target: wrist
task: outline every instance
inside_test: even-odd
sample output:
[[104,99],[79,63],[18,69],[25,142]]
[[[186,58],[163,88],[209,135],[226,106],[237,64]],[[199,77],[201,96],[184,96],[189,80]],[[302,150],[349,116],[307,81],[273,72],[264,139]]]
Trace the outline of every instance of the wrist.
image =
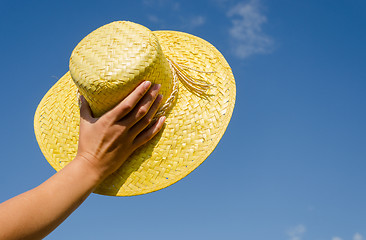
[[85,172],[95,184],[95,186],[96,186],[105,179],[105,175],[102,170],[95,165],[94,165],[90,159],[91,158],[93,158],[93,156],[89,156],[87,153],[86,157],[84,154],[77,154],[77,155],[73,161],[79,165],[78,167],[82,168]]

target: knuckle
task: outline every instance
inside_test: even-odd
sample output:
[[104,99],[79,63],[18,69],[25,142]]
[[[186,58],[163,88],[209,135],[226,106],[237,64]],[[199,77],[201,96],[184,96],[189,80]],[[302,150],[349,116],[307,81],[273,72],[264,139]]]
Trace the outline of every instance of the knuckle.
[[130,103],[124,103],[122,107],[122,111],[128,111],[132,109],[133,107],[134,106]]
[[138,91],[134,94],[136,94],[135,97],[136,95],[139,99],[142,98],[145,94],[145,90],[143,89],[138,89]]
[[146,115],[148,111],[149,110],[145,107],[142,107],[142,109],[141,107],[137,113],[137,117],[140,118]]
[[102,126],[110,127],[113,123],[113,119],[112,116],[108,115],[106,115],[104,116],[98,120],[98,123]]
[[140,98],[141,97],[142,97],[146,94],[145,89],[141,89],[138,94]]
[[152,120],[152,117],[151,116],[147,116],[143,118],[142,121],[143,124],[146,125],[150,124]]

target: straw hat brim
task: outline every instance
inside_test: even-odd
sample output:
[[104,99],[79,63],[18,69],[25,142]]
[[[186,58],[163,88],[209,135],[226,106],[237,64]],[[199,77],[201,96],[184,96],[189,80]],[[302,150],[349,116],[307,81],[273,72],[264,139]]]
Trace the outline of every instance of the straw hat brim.
[[[183,84],[179,82],[179,92],[173,108],[168,114],[163,130],[149,142],[140,148],[125,162],[121,168],[110,176],[95,189],[95,193],[114,196],[131,196],[149,193],[169,186],[185,177],[202,163],[215,148],[223,135],[229,123],[234,108],[236,91],[234,78],[230,67],[219,51],[208,42],[198,37],[183,32],[167,31],[155,31],[154,33],[157,37],[165,55],[184,67],[186,72],[195,78],[204,78],[214,85],[209,91],[207,97],[198,96],[187,90]],[[74,159],[77,150],[79,127],[79,108],[77,102],[77,89],[68,71],[46,94],[41,101],[36,111],[34,121],[35,134],[41,150],[52,167],[58,171]]]

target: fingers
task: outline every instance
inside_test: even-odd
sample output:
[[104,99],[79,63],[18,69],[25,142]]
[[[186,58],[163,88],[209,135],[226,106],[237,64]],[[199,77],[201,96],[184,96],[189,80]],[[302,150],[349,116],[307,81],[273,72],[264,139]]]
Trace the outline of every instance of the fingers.
[[92,113],[92,112],[88,103],[85,98],[81,95],[80,96],[81,104],[80,111],[80,115],[81,119],[87,120],[88,121],[92,119],[93,118]]
[[[149,113],[149,117],[150,116],[152,111],[149,110],[155,110],[155,108],[159,106],[158,105],[153,109],[151,109],[158,95],[160,88],[160,84],[156,84],[151,87],[151,88],[140,101],[136,106],[125,118],[123,122],[128,125],[132,126],[139,122],[143,117]],[[159,101],[162,101],[159,97]],[[153,115],[155,114],[154,112]]]
[[147,114],[136,123],[130,130],[131,134],[135,137],[147,127],[151,122],[153,118],[158,110],[161,103],[163,97],[162,95],[158,95],[154,102],[151,106]]
[[165,116],[161,116],[156,123],[149,128],[140,133],[135,139],[133,143],[136,149],[146,143],[154,137],[162,128],[166,119]]
[[135,108],[136,105],[145,94],[151,86],[151,82],[147,81],[143,82],[133,91],[121,102],[115,107],[110,111],[106,113],[112,117],[114,121],[117,121],[124,117],[131,111]]

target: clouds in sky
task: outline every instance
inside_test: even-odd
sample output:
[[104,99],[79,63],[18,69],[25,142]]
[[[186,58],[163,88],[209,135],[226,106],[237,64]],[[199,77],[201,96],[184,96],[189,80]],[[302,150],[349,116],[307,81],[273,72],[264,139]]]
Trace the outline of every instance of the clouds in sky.
[[199,15],[200,16],[195,16],[190,18],[189,20],[188,18],[188,22],[187,25],[191,26],[193,28],[200,26],[205,24],[206,20],[207,19],[203,16]]
[[[300,224],[291,228],[286,231],[286,235],[288,236],[288,240],[301,240],[305,240],[305,238],[303,239],[303,237],[307,230],[305,225],[301,224]],[[352,239],[350,240],[364,240],[363,236],[358,232],[354,234]],[[336,236],[335,236],[330,239],[332,240],[347,240],[349,239],[344,239],[340,237]]]
[[357,233],[356,233],[353,238],[353,240],[363,240],[363,238],[361,234]]
[[305,225],[301,224],[298,225],[288,230],[286,233],[289,238],[287,239],[292,240],[302,240],[302,238],[305,232],[306,232],[306,228]]
[[[179,28],[188,29],[193,29],[201,26],[205,24],[206,22],[206,17],[205,17],[201,15],[196,15],[198,16],[190,16],[188,17],[178,16],[180,20],[179,27],[178,25]],[[162,28],[166,28],[166,24],[167,24],[165,20],[157,17],[157,16],[152,14],[147,16],[150,22],[157,24]]]
[[175,1],[167,0],[143,0],[142,3],[146,6],[163,8],[161,7],[167,7],[175,11],[180,10],[180,3]]
[[[261,0],[248,0],[244,1],[222,0],[209,0],[217,6],[222,15],[229,23],[226,31],[228,31],[228,42],[234,55],[242,59],[243,59],[256,54],[263,54],[272,52],[274,40],[263,31],[263,25],[267,22],[267,18],[261,11],[262,7]],[[151,9],[164,9],[172,13],[174,21],[178,28],[190,30],[203,26],[210,21],[210,15],[200,14],[192,14],[188,12],[184,12],[183,8],[179,2],[170,0],[142,0],[143,5]],[[167,21],[164,17],[152,13],[147,17],[151,22],[157,24],[162,28],[171,27],[172,22],[167,23]]]
[[[169,12],[172,12],[176,22],[178,23],[178,28],[189,29],[193,29],[201,26],[206,23],[206,17],[202,15],[187,14],[182,11],[180,3],[175,1],[169,0],[142,0],[143,5],[152,9],[163,9]],[[166,28],[167,23],[168,21],[164,17],[166,16],[159,16],[155,14],[149,14],[148,18],[150,22],[157,24],[162,28]],[[169,24],[171,25],[172,23],[170,20]]]
[[272,38],[267,35],[263,32],[262,27],[267,21],[267,19],[265,15],[261,13],[260,8],[260,4],[259,0],[251,0],[247,2],[241,2],[235,5],[228,10],[227,15],[231,20],[232,25],[229,31],[232,41],[234,54],[240,58],[246,58],[254,54],[262,54],[271,52],[273,44]]
[[[364,239],[362,235],[359,233],[355,233],[352,239],[353,240],[363,240]],[[333,237],[332,240],[344,240],[342,238],[338,237]]]

